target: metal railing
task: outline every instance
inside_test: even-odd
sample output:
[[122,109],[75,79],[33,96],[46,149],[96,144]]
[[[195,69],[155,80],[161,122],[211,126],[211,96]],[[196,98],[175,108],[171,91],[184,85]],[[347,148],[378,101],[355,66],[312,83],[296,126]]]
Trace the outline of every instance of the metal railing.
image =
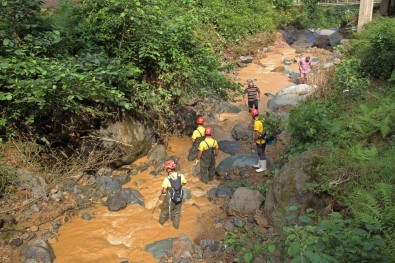
[[[358,0],[320,0],[319,5],[359,5],[360,3],[360,1]],[[303,0],[294,0],[295,4],[298,5],[303,5]],[[374,4],[382,3],[381,2],[381,0],[373,0]]]

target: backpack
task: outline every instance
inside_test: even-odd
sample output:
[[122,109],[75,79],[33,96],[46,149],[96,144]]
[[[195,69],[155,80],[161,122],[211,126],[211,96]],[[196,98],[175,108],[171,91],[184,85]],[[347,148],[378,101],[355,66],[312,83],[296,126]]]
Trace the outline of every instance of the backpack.
[[184,193],[182,187],[181,179],[181,175],[177,174],[177,178],[175,179],[174,179],[170,176],[167,177],[171,185],[171,189],[169,190],[170,198],[175,204],[182,202]]

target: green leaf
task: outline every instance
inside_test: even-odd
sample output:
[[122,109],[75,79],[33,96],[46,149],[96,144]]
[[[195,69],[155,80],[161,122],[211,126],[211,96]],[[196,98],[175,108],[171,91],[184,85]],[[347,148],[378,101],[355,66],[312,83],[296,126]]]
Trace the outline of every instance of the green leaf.
[[267,248],[270,253],[271,251],[271,253],[275,251],[276,247],[275,245],[271,243],[272,244],[268,244]]
[[3,45],[6,46],[8,46],[10,44],[10,40],[8,39],[4,39],[3,41]]

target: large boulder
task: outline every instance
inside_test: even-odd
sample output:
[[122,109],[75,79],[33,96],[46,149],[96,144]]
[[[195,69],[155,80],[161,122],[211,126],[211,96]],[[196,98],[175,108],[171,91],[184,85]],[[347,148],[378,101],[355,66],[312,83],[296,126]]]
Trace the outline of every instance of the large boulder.
[[213,240],[201,240],[199,244],[202,254],[201,257],[206,260],[208,260],[211,258],[215,258],[219,255],[220,255],[224,252],[226,248],[224,244],[222,242]]
[[300,85],[296,85],[285,88],[278,92],[268,101],[268,107],[272,110],[276,110],[285,106],[295,106],[301,101],[302,101],[306,100],[308,96],[309,96],[314,93],[313,92],[317,90],[317,86],[310,86],[306,84],[298,84]]
[[152,254],[153,257],[158,259],[166,255],[166,252],[171,251],[173,246],[173,242],[177,239],[175,238],[170,238],[166,239],[160,240],[150,244],[146,245],[145,250],[146,251]]
[[274,225],[279,226],[282,224],[285,217],[284,210],[285,207],[293,206],[297,206],[296,216],[302,215],[307,208],[312,208],[319,212],[321,210],[326,206],[325,201],[306,190],[306,184],[315,181],[317,176],[314,168],[323,161],[322,153],[314,151],[309,151],[301,154],[296,158],[290,161],[282,167],[279,173],[273,179],[273,181],[268,190],[266,196],[264,210],[269,219]]
[[250,167],[257,164],[259,159],[257,155],[243,154],[239,154],[241,155],[236,155],[226,158],[220,162],[220,163],[216,168],[216,173],[220,176],[226,176],[233,171],[234,168],[239,167]]
[[47,197],[47,183],[46,183],[44,178],[36,174],[31,171],[26,169],[19,168],[16,170],[16,174],[19,187],[26,190],[31,191],[32,195],[32,197],[36,199],[43,198]]
[[335,32],[329,36],[329,43],[331,47],[332,45],[332,47],[340,44],[342,39],[343,39],[343,37],[340,32],[337,31]]
[[105,203],[107,206],[109,211],[118,211],[126,207],[127,206],[127,202],[120,191],[116,193],[110,193]]
[[231,134],[234,139],[239,141],[240,140],[251,140],[253,135],[253,133],[252,129],[249,128],[248,125],[244,124],[236,124],[232,129]]
[[106,176],[102,176],[97,179],[98,184],[100,189],[106,194],[117,192],[121,191],[122,187],[120,182],[116,179],[111,177]]
[[20,252],[20,256],[21,262],[31,262],[31,260],[34,260],[46,263],[51,263],[54,261],[55,257],[52,247],[47,242],[40,238],[39,239],[35,239],[28,242],[22,245]]
[[218,141],[219,146],[219,150],[221,150],[221,151],[232,155],[236,154],[239,149],[240,149],[241,145],[242,144],[238,141],[237,141],[221,140],[223,141]]
[[174,262],[178,262],[184,259],[188,259],[191,260],[194,252],[194,246],[192,242],[186,235],[182,234],[175,240],[174,240],[171,252],[172,257]]
[[122,188],[121,194],[123,198],[126,202],[128,204],[138,204],[144,207],[144,203],[142,194],[137,190],[136,189],[128,188],[124,188],[123,190]]
[[254,214],[259,208],[264,199],[264,197],[260,192],[256,190],[252,190],[244,187],[241,187],[237,188],[232,197],[228,205],[228,212],[229,214],[233,214],[235,212],[239,214],[245,215]]
[[176,104],[172,109],[174,113],[174,114],[168,117],[166,121],[167,123],[168,128],[169,126],[168,132],[179,135],[191,135],[196,127],[197,113],[192,109],[179,104]]

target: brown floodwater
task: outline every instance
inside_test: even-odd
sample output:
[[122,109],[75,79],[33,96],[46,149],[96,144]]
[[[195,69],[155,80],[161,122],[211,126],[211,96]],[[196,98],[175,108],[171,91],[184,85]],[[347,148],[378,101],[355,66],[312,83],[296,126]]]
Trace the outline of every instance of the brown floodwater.
[[[122,259],[127,259],[131,262],[159,262],[143,249],[146,245],[163,239],[176,237],[183,233],[193,240],[199,236],[205,230],[201,221],[202,216],[213,211],[220,210],[217,206],[207,200],[206,194],[209,189],[218,185],[219,181],[214,181],[207,185],[200,182],[197,177],[191,175],[193,163],[187,161],[187,153],[191,143],[191,138],[185,137],[171,137],[168,144],[168,156],[178,156],[181,166],[181,171],[186,177],[188,181],[187,186],[192,192],[192,199],[186,201],[182,207],[181,221],[179,230],[174,229],[168,221],[163,227],[158,222],[160,211],[157,202],[161,187],[165,174],[160,174],[156,177],[149,175],[150,169],[132,177],[131,181],[122,187],[130,187],[138,190],[144,196],[145,208],[138,205],[128,205],[125,209],[115,212],[108,211],[106,207],[100,204],[85,212],[90,213],[93,217],[90,221],[86,221],[79,217],[74,217],[59,230],[58,243],[52,244],[56,257],[55,263],[90,262],[118,262]],[[247,78],[257,78],[256,84],[261,90],[262,100],[259,106],[260,113],[265,111],[268,98],[262,93],[269,92],[274,94],[285,87],[293,85],[284,74],[270,71],[281,64],[284,58],[292,60],[296,56],[294,48],[273,48],[267,57],[260,59],[260,65],[250,63],[248,67],[239,69],[237,77],[241,78],[239,82],[245,86]],[[220,141],[229,134],[234,124],[242,122],[249,122],[251,118],[246,110],[236,114],[222,114],[218,116],[213,124],[221,126],[221,132],[213,137]],[[229,155],[222,153],[218,156],[217,164]],[[148,161],[145,157],[134,163],[139,164]],[[244,103],[240,100],[235,103],[241,107]],[[295,70],[298,66],[294,64],[290,67]]]

